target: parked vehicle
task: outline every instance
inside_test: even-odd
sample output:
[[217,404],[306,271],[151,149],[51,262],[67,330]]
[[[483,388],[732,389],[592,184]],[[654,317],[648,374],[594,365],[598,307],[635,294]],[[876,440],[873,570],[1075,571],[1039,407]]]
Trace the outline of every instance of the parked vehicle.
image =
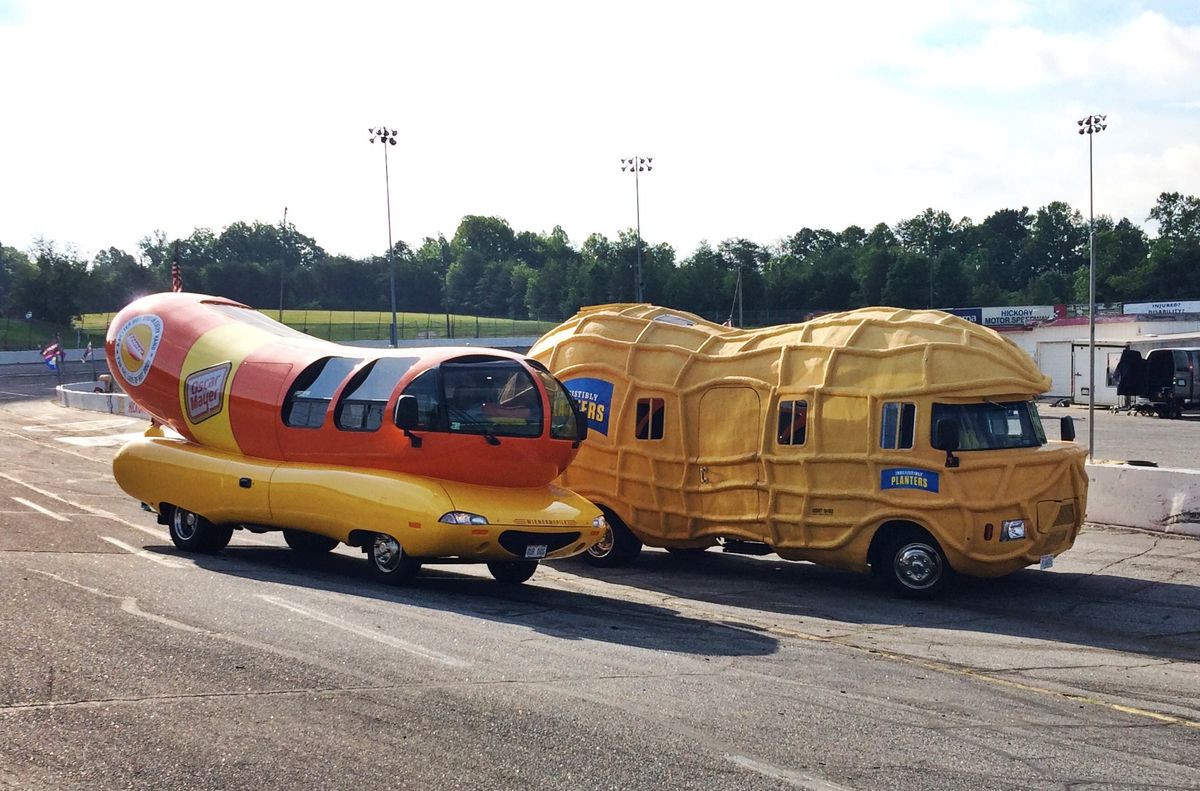
[[[589,433],[576,461],[560,480],[600,506],[609,521],[608,533],[584,556],[598,566],[631,561],[644,543],[682,553],[719,545],[726,551],[779,556],[883,575],[900,595],[920,597],[936,594],[956,572],[993,578],[1035,563],[1047,566],[1073,543],[1086,511],[1085,451],[1071,442],[1047,442],[1034,399],[1050,385],[1027,354],[991,330],[942,312],[873,308],[829,315],[801,324],[744,331],[714,324],[691,314],[645,305],[611,305],[585,309],[538,340],[529,353],[562,379],[588,419]],[[1075,437],[1068,417],[1062,436]]]
[[282,530],[288,545],[301,552],[328,552],[342,542],[362,549],[376,578],[392,584],[409,581],[425,563],[485,562],[498,581],[524,582],[543,559],[579,554],[602,537],[606,525],[597,507],[553,483],[573,459],[586,432],[585,422],[561,384],[539,363],[508,352],[474,348],[366,349],[312,339],[235,302],[197,294],[171,293],[142,297],[117,314],[107,335],[106,350],[110,367],[132,399],[155,418],[145,437],[126,444],[113,459],[114,476],[122,489],[154,510],[180,550],[206,552],[224,548],[235,529]]
[[1118,395],[1143,398],[1150,402],[1158,416],[1164,418],[1180,418],[1184,409],[1200,408],[1200,378],[1196,377],[1200,365],[1200,348],[1162,348],[1150,350],[1144,358],[1140,352],[1129,348],[1123,352],[1117,369]]

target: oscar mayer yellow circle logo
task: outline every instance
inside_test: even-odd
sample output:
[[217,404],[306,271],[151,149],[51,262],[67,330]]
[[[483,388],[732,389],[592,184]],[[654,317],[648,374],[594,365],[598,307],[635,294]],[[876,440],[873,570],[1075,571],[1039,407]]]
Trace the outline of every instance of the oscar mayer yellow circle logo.
[[140,385],[148,374],[162,337],[163,321],[152,313],[135,317],[124,324],[118,332],[115,341],[115,354],[118,371],[124,380],[134,386]]

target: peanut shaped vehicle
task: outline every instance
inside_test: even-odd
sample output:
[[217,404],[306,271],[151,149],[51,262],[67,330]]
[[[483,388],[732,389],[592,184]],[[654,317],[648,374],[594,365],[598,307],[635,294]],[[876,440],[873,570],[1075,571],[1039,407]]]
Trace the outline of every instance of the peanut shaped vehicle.
[[302,552],[327,552],[342,542],[367,552],[374,576],[391,584],[410,580],[425,562],[485,562],[498,581],[523,582],[533,574],[540,560],[577,554],[602,537],[606,526],[600,512],[585,499],[552,483],[573,459],[587,428],[565,388],[539,363],[504,351],[466,348],[365,349],[313,339],[236,302],[197,294],[169,293],[142,297],[117,314],[105,342],[110,367],[132,399],[155,418],[145,437],[126,444],[113,459],[114,476],[122,489],[156,511],[179,549],[214,552],[226,546],[234,529],[281,530],[288,545]]
[[[596,565],[615,565],[632,559],[644,543],[677,551],[700,550],[720,543],[726,551],[765,554],[883,575],[900,595],[922,597],[937,593],[956,572],[986,577],[1003,575],[1032,564],[1051,565],[1054,556],[1069,548],[1082,524],[1086,503],[1085,451],[1069,441],[1047,442],[1033,398],[1051,386],[1027,354],[995,332],[942,312],[870,308],[820,317],[807,323],[747,331],[716,325],[693,315],[646,305],[610,305],[585,309],[537,341],[530,353],[562,380],[587,416],[590,431],[577,459],[560,480],[599,505],[610,523],[607,535],[584,556]],[[1075,437],[1068,418],[1062,437]]]

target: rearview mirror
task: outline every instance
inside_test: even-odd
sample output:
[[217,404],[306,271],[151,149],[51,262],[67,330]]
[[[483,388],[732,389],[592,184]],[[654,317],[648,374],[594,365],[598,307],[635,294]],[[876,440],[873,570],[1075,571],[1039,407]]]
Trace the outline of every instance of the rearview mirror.
[[1073,442],[1076,438],[1076,433],[1074,423],[1074,419],[1070,416],[1062,416],[1060,423],[1060,439],[1063,441]]
[[417,398],[412,395],[401,395],[397,401],[395,411],[395,424],[404,431],[404,435],[409,439],[412,448],[421,448],[422,439],[410,431],[417,426],[419,421],[419,407]]
[[939,449],[944,449],[946,453],[945,467],[950,468],[955,468],[959,466],[959,459],[954,455],[954,451],[958,450],[960,445],[960,427],[957,421],[946,419],[942,419],[936,424],[934,438],[934,446]]
[[418,402],[416,397],[412,395],[401,395],[397,401],[395,413],[395,422],[398,427],[407,431],[411,430],[417,426],[419,418]]

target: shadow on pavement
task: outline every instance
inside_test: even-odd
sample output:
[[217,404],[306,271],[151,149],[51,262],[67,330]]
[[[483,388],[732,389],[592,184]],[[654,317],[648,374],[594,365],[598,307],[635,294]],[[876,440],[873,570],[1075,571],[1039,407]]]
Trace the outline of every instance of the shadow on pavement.
[[214,572],[249,579],[271,578],[272,582],[419,607],[522,626],[560,639],[597,641],[676,653],[709,656],[764,656],[777,651],[778,640],[750,626],[722,624],[684,616],[669,607],[644,604],[589,594],[539,587],[537,574],[525,585],[507,585],[473,575],[455,573],[453,565],[426,566],[412,584],[400,587],[389,587],[370,579],[365,560],[339,553],[309,557],[285,548],[251,547],[234,545],[213,556],[181,553],[172,546],[146,546],[150,552],[187,557],[201,567]]
[[712,550],[688,557],[653,551],[643,552],[633,566],[620,569],[595,569],[575,559],[554,564],[560,569],[582,576],[713,604],[855,624],[875,624],[1002,635],[1105,649],[1174,660],[1200,661],[1200,586],[1129,578],[1113,575],[1027,570],[999,579],[959,578],[940,599],[925,602],[897,599],[874,577],[829,569],[807,563],[729,555]]

